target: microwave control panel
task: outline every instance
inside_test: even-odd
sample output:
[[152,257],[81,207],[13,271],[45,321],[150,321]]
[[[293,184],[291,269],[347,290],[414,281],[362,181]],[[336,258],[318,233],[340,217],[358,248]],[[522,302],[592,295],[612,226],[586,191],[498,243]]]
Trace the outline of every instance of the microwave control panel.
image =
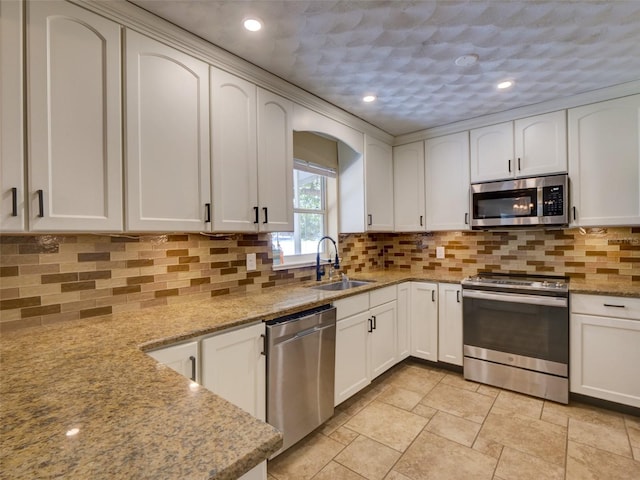
[[552,186],[547,186],[543,187],[543,216],[559,216],[564,215],[564,194],[562,185],[556,185]]

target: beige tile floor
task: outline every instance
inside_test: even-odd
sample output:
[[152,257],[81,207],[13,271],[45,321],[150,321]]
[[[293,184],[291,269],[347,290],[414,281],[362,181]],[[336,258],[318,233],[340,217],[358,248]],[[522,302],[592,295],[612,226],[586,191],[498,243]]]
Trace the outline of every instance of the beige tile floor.
[[467,381],[460,375],[409,360],[398,365],[377,379],[366,389],[337,407],[334,416],[321,427],[268,464],[268,480],[381,480],[471,479],[478,480],[596,480],[640,480],[640,418],[576,403],[566,406]]

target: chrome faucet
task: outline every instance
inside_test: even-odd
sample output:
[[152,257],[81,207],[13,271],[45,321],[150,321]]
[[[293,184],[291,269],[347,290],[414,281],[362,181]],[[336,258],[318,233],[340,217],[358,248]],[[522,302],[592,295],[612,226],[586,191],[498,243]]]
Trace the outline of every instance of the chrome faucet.
[[323,240],[328,239],[333,243],[335,254],[335,260],[332,266],[336,269],[339,269],[340,267],[338,254],[336,242],[329,236],[323,236],[319,241],[317,246],[316,267],[316,281],[320,281],[322,277],[325,273],[324,267],[320,264],[320,246]]

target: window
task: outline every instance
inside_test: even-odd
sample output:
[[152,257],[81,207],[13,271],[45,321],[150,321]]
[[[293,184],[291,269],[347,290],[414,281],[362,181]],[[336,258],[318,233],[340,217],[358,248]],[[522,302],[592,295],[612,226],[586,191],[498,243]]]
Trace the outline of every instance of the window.
[[[336,183],[334,171],[323,167],[319,167],[296,159],[294,163],[294,193],[293,197],[294,205],[294,232],[272,233],[272,242],[274,266],[283,265],[307,265],[315,262],[319,239],[326,235],[334,236],[337,228],[333,227],[335,212]],[[320,252],[324,252],[325,246],[323,241]]]

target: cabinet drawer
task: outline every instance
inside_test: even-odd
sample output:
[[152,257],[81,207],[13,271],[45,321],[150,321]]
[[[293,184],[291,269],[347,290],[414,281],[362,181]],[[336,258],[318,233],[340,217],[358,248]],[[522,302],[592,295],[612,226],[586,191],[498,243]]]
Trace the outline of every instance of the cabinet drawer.
[[613,317],[640,320],[640,298],[579,294],[571,294],[571,309],[572,313],[580,313],[590,315]]
[[369,296],[368,292],[363,294],[357,295],[342,299],[335,300],[333,304],[337,309],[337,320],[349,317],[358,313],[363,312],[369,309]]
[[370,295],[370,299],[369,303],[371,308],[397,299],[397,292],[395,284],[392,286],[386,287],[371,291],[369,294]]

